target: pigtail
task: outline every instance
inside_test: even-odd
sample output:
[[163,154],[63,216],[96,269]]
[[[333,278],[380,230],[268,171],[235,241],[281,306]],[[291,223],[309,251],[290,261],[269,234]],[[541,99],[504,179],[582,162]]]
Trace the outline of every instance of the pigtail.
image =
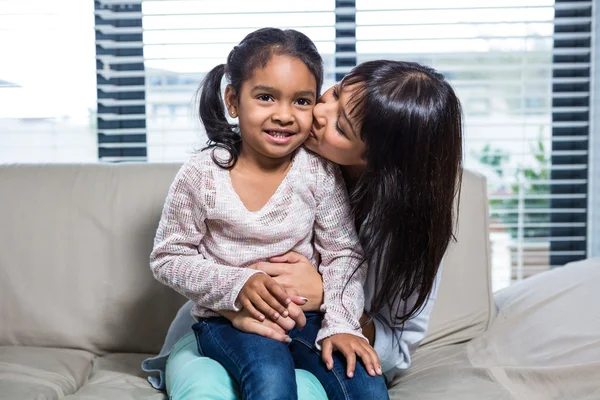
[[229,153],[229,159],[224,160],[216,157],[214,151],[212,154],[213,161],[222,168],[229,169],[233,167],[238,159],[241,148],[241,137],[237,129],[237,125],[231,124],[227,121],[224,103],[221,91],[221,82],[226,70],[226,64],[220,64],[211,70],[206,76],[197,92],[199,108],[199,113],[200,119],[205,128],[208,139],[208,149],[221,148],[225,150]]

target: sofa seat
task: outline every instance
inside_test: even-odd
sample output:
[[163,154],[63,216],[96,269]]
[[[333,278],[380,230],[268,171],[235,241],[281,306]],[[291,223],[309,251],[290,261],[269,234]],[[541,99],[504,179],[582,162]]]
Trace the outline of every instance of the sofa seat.
[[88,351],[25,346],[0,346],[0,398],[15,400],[21,399],[52,400],[58,399],[75,400],[131,400],[144,399],[163,400],[167,397],[150,387],[140,367],[141,362],[149,354],[129,354],[119,353],[98,357]]
[[79,350],[15,346],[0,346],[0,392],[3,399],[42,399],[46,400],[61,399],[68,395],[75,393],[86,382],[91,371],[95,356],[91,353]]
[[390,391],[391,399],[445,400],[600,400],[600,267],[600,259],[590,259],[565,266],[527,279],[496,293],[494,297],[498,312],[488,331],[468,342],[439,348],[421,347],[415,354],[412,367],[404,373],[397,376]]

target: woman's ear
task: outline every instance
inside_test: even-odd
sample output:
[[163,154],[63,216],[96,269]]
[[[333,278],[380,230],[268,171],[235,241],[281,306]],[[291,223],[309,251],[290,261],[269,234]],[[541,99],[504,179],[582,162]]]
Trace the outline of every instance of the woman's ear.
[[227,112],[231,118],[236,118],[238,114],[238,99],[233,87],[231,85],[227,85],[224,98],[227,109]]

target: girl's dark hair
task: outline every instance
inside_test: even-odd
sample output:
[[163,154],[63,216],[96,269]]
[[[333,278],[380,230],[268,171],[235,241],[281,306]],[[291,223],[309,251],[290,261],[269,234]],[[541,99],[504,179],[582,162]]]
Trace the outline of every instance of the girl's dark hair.
[[[340,86],[357,88],[349,101],[351,117],[360,122],[360,135],[366,146],[366,168],[351,193],[355,214],[359,221],[364,221],[361,237],[365,260],[375,271],[375,292],[371,305],[371,315],[379,314],[386,305],[390,308],[392,325],[402,324],[420,311],[432,290],[440,263],[453,236],[454,212],[454,200],[459,196],[462,171],[462,115],[460,103],[452,87],[441,74],[417,63],[379,60],[359,64],[343,80]],[[401,309],[394,309],[393,304],[407,304]]]
[[226,64],[221,64],[215,67],[207,74],[197,92],[200,118],[206,130],[208,138],[208,148],[222,148],[228,151],[230,156],[228,160],[218,159],[213,152],[212,158],[221,168],[231,169],[237,161],[241,147],[241,138],[238,125],[228,123],[221,90],[221,82],[224,75],[227,79],[238,97],[243,83],[250,78],[257,68],[264,68],[274,55],[283,55],[293,57],[303,62],[316,79],[317,84],[315,96],[319,96],[323,79],[323,61],[314,44],[307,36],[300,32],[291,29],[283,30],[275,28],[263,28],[248,34],[228,55]]

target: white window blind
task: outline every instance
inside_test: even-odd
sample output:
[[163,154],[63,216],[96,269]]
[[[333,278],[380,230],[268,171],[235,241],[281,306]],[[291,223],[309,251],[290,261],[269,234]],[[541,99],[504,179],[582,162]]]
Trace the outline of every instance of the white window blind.
[[[465,166],[486,175],[490,197],[491,235],[495,290],[548,268],[563,256],[585,257],[585,250],[557,250],[554,243],[585,241],[585,234],[573,236],[573,228],[585,228],[585,218],[573,218],[561,223],[560,214],[585,216],[586,208],[572,205],[556,206],[556,200],[586,197],[585,190],[561,193],[556,187],[586,187],[586,178],[575,179],[573,173],[562,179],[556,179],[556,171],[586,171],[588,108],[589,76],[578,72],[589,70],[589,33],[591,1],[555,3],[551,0],[458,0],[451,2],[440,0],[425,0],[415,3],[380,0],[356,0],[356,53],[358,62],[381,58],[421,62],[439,69],[452,83],[463,105],[465,116]],[[560,142],[569,146],[561,150]]]
[[197,112],[193,107],[193,97],[204,75],[217,64],[224,63],[228,54],[248,33],[263,27],[292,28],[303,32],[314,41],[325,62],[325,88],[334,82],[335,25],[334,1],[285,2],[270,0],[249,1],[165,0],[144,0],[142,4],[143,26],[144,62],[146,80],[146,98],[148,161],[180,161],[188,158],[191,152],[204,146],[206,138],[201,126],[197,120]]
[[0,163],[17,162],[92,162],[97,160],[96,131],[96,100],[93,25],[94,27],[93,2],[76,0],[5,0],[0,2]]

